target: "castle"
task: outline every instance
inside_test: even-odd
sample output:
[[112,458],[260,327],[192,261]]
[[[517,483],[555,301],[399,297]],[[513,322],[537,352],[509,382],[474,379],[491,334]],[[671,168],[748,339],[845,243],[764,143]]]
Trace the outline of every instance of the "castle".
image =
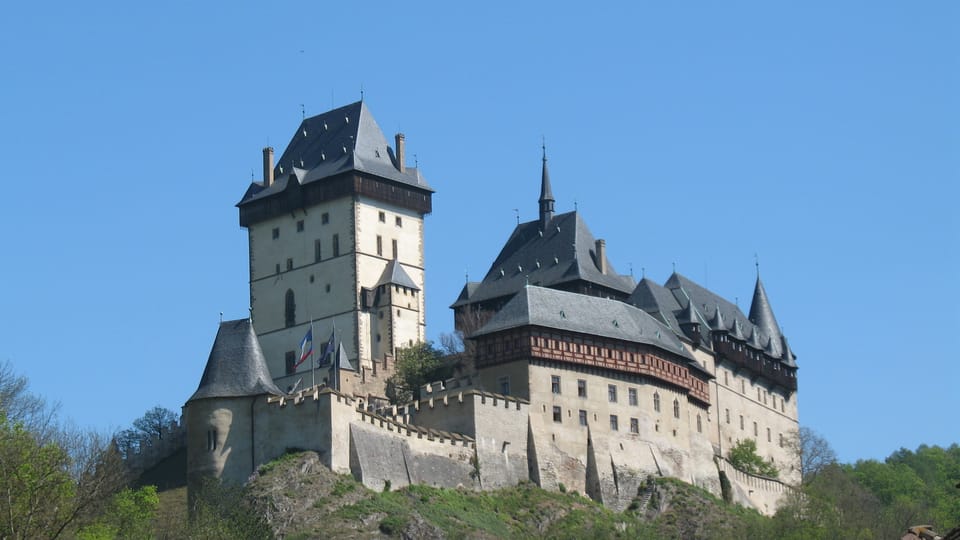
[[[472,364],[457,378],[424,386],[417,401],[395,407],[385,402],[385,379],[394,372],[395,351],[425,339],[423,217],[431,211],[433,189],[405,159],[405,137],[398,133],[391,148],[363,101],[304,119],[276,164],[272,148],[263,149],[263,181],[251,184],[237,206],[249,238],[250,318],[221,323],[198,388],[184,406],[189,483],[206,476],[242,483],[260,466],[292,448],[316,449],[327,468],[352,475],[373,489],[417,483],[491,490],[528,480],[547,489],[573,489],[618,510],[627,506],[649,474],[677,477],[720,495],[722,475],[730,480],[734,499],[769,514],[788,487],[799,483],[799,460],[790,443],[798,431],[796,362],[758,275],[749,313],[676,272],[662,285],[617,273],[607,258],[605,241],[594,238],[578,211],[558,215],[544,153],[538,220],[518,224],[482,281],[467,283],[453,305],[455,324],[469,339]],[[778,480],[735,470],[724,457],[732,445],[748,437],[756,442],[758,454],[778,466]]]

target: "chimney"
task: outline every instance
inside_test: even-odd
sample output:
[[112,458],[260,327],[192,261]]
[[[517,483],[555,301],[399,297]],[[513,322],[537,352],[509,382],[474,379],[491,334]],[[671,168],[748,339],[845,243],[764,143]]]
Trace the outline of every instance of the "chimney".
[[265,147],[263,150],[263,182],[265,187],[268,187],[272,185],[274,181],[273,170],[274,169],[273,160],[274,156],[272,147]]
[[403,133],[397,133],[395,137],[397,167],[400,173],[405,172],[405,137]]
[[602,274],[606,274],[607,272],[605,252],[605,240],[601,239],[597,239],[595,245],[595,250],[597,261],[597,266],[599,270]]

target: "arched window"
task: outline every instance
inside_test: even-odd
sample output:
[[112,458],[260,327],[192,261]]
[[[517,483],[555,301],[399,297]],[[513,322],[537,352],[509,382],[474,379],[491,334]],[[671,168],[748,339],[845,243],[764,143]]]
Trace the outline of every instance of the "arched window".
[[675,418],[680,418],[680,406],[679,402],[676,398],[673,403],[673,410]]
[[296,325],[296,311],[295,296],[292,289],[288,289],[285,296],[285,326],[290,327]]
[[660,412],[660,397],[658,392],[655,392],[653,398],[654,405],[654,409],[656,412]]

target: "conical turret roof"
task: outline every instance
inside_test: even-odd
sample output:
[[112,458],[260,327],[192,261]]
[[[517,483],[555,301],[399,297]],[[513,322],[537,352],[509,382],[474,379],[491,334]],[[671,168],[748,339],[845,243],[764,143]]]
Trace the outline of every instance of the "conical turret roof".
[[254,396],[264,394],[283,395],[282,391],[274,384],[253,326],[249,319],[241,319],[221,322],[203,374],[197,390],[188,401],[211,398]]
[[748,319],[755,325],[766,335],[774,339],[778,339],[783,335],[774,315],[762,282],[758,274]]

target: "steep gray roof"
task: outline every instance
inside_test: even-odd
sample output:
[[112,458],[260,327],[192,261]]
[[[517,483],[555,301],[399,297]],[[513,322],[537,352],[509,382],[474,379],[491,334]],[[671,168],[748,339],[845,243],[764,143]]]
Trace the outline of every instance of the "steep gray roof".
[[533,221],[517,225],[483,280],[465,299],[462,295],[451,307],[515,294],[528,284],[546,287],[555,287],[565,283],[582,280],[615,290],[627,295],[633,291],[635,283],[632,277],[617,274],[607,259],[606,264],[607,274],[600,272],[595,249],[595,239],[576,211],[555,215],[541,234],[539,221]]
[[349,359],[342,343],[342,341],[339,345],[337,356],[337,367],[341,370],[356,371]]
[[392,259],[387,265],[377,283],[377,286],[388,284],[396,284],[411,289],[420,291],[420,289],[396,259]]
[[782,333],[774,315],[764,287],[758,273],[749,315],[749,320],[752,322],[768,337],[779,341]]
[[252,183],[239,205],[284,191],[291,174],[303,185],[349,171],[359,171],[432,192],[431,188],[415,167],[405,166],[403,173],[398,168],[395,154],[364,102],[360,101],[319,115],[304,119],[274,167],[275,183],[265,188],[262,183]]
[[471,338],[523,326],[536,326],[611,338],[631,342],[648,344],[685,358],[696,364],[674,332],[642,310],[619,301],[529,285],[523,288]]
[[[778,326],[776,335],[772,335],[762,326],[754,324],[738,307],[718,295],[677,273],[673,273],[664,286],[678,299],[689,298],[700,311],[705,314],[712,314],[710,322],[711,329],[718,330],[716,319],[718,312],[722,320],[723,328],[739,339],[746,340],[754,329],[760,330],[755,340],[764,345],[768,353],[775,358],[783,358],[783,346]],[[762,298],[766,298],[765,291]]]
[[197,390],[188,401],[210,398],[254,396],[265,394],[282,395],[283,393],[273,382],[252,324],[248,319],[221,322],[203,374]]
[[628,299],[628,303],[642,309],[676,331],[680,331],[679,322],[676,318],[676,313],[682,309],[680,305],[668,289],[654,282],[645,276],[638,284]]

